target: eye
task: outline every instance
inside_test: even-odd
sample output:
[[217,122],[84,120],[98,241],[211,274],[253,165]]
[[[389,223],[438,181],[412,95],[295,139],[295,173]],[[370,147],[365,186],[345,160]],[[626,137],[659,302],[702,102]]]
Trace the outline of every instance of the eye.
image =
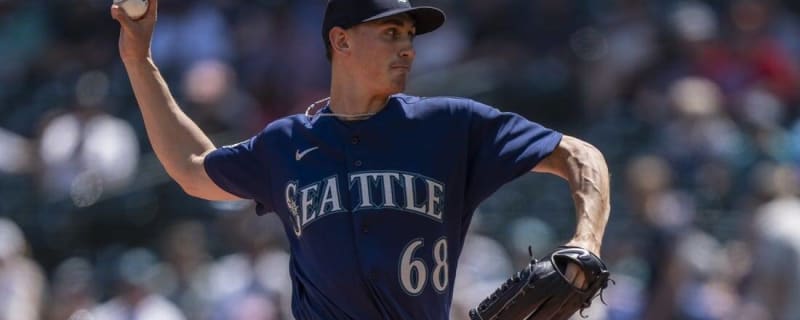
[[416,30],[412,28],[413,29],[409,29],[394,27],[388,27],[383,31],[383,35],[388,39],[394,41],[402,39],[407,39],[413,41],[416,35]]

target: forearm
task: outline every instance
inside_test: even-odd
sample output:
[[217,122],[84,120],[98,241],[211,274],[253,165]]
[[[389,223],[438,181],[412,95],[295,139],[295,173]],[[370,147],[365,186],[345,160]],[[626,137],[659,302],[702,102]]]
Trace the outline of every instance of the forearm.
[[584,142],[580,142],[583,146],[569,159],[568,163],[573,169],[574,176],[569,179],[570,186],[577,216],[577,229],[575,233],[575,239],[593,241],[597,243],[602,243],[610,208],[609,183],[608,168],[602,154],[598,150]]
[[151,59],[147,59],[139,61],[125,61],[125,67],[129,76],[132,87],[141,111],[150,142],[157,156],[170,176],[180,184],[184,184],[193,176],[190,171],[198,166],[191,165],[202,160],[204,154],[215,148],[212,142],[194,122],[182,111],[172,96],[164,79]]
[[583,247],[598,255],[609,216],[610,208],[609,174],[606,162],[599,150],[587,143],[576,138],[565,135],[553,153],[537,165],[533,171],[558,175],[568,181],[575,207],[577,222],[575,235],[569,244]]
[[568,174],[567,178],[575,206],[577,222],[576,231],[573,241],[578,241],[582,243],[594,243],[598,245],[598,251],[603,238],[605,228],[609,217],[610,207],[609,175],[606,162],[601,153],[594,147],[585,142],[576,139],[571,143],[567,143],[568,152],[566,164]]

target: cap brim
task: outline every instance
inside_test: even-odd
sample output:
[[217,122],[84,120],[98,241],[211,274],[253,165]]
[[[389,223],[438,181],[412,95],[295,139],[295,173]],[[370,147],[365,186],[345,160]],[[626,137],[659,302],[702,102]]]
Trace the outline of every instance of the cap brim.
[[444,24],[446,17],[444,12],[438,8],[426,6],[420,6],[420,7],[393,9],[395,10],[390,10],[364,20],[361,22],[368,22],[400,14],[407,13],[412,16],[415,21],[416,34],[419,35],[431,32],[437,29]]

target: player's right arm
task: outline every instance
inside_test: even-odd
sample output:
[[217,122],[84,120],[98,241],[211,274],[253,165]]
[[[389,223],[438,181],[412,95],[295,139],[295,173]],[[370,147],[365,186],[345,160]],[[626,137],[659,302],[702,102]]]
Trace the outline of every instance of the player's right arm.
[[121,29],[119,41],[119,50],[142,115],[150,142],[158,158],[170,176],[190,195],[210,200],[233,200],[239,198],[223,190],[212,181],[206,172],[203,165],[206,155],[216,148],[204,133],[180,108],[172,96],[166,83],[152,59],[150,47],[157,14],[158,0],[150,0],[150,7],[146,15],[139,20],[133,21],[116,5],[111,6],[111,16],[120,23]]

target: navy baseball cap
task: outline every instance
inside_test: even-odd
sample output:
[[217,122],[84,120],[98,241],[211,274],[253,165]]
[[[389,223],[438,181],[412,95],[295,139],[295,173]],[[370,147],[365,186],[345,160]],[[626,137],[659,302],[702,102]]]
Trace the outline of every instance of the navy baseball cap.
[[419,6],[415,7],[410,4],[409,0],[329,0],[326,8],[322,32],[323,39],[327,44],[329,31],[336,26],[347,29],[359,24],[399,14],[406,13],[410,15],[415,21],[416,35],[427,33],[433,31],[443,25],[445,19],[445,15],[443,11],[437,8],[428,6]]

